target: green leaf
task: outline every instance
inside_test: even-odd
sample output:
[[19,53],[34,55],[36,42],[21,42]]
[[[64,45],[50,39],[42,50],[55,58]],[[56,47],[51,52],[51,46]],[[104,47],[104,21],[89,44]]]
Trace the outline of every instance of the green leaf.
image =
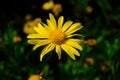
[[119,50],[119,44],[120,46],[119,41],[120,40],[116,38],[114,42],[114,45],[113,45],[115,52]]
[[98,0],[98,2],[97,2],[100,7],[104,12],[111,11],[111,6],[109,0]]
[[4,63],[2,62],[0,62],[0,71],[4,69]]

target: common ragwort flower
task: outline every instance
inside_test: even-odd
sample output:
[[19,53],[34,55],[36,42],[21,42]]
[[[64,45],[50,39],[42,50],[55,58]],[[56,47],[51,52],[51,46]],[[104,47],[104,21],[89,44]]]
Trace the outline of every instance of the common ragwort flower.
[[28,80],[40,80],[40,76],[38,75],[33,75],[29,77]]
[[49,10],[53,8],[54,4],[53,0],[48,0],[50,1],[46,2],[42,5],[42,9],[45,10]]
[[34,50],[41,46],[45,45],[44,49],[41,52],[40,57],[40,61],[42,61],[44,55],[55,49],[55,51],[57,54],[59,59],[61,59],[62,50],[66,52],[70,57],[71,58],[74,60],[75,60],[75,56],[73,55],[80,56],[80,53],[77,51],[79,50],[81,51],[82,50],[82,46],[80,45],[81,41],[84,41],[80,39],[76,39],[72,37],[75,36],[81,36],[81,34],[76,34],[74,33],[83,27],[80,22],[79,24],[78,22],[73,24],[73,22],[72,21],[68,21],[63,24],[64,18],[63,16],[60,16],[58,20],[58,22],[56,22],[55,18],[50,12],[49,17],[51,19],[47,19],[47,24],[41,23],[43,22],[38,23],[38,25],[33,28],[36,32],[37,33],[31,34],[30,34],[26,37],[29,38],[28,43],[31,44],[36,45],[33,47],[33,51]]

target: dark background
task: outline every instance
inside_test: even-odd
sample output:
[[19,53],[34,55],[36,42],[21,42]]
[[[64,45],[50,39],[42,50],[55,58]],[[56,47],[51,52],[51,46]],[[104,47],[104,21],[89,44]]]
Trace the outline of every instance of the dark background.
[[[49,54],[47,54],[42,62],[39,61],[39,54],[41,49],[40,48],[35,51],[31,51],[33,46],[28,44],[27,41],[26,35],[23,31],[23,26],[26,22],[24,17],[28,14],[32,14],[32,19],[34,19],[38,17],[42,18],[43,22],[47,22],[45,20],[49,17],[48,13],[54,13],[50,10],[46,11],[41,8],[41,7],[44,3],[48,1],[49,0],[1,0],[0,3],[0,76],[1,80],[27,80],[30,76],[34,74],[38,74],[42,70],[46,79],[47,80],[120,80],[119,76],[120,72],[120,46],[119,48],[120,42],[120,7],[119,0],[54,0],[54,3],[58,3],[62,4],[63,10],[61,14],[58,16],[62,15],[65,17],[65,21],[69,20],[69,19],[75,22],[81,22],[84,27],[83,28],[80,32],[86,36],[84,39],[87,40],[91,39],[95,39],[96,43],[94,46],[91,46],[86,44],[82,45],[84,50],[81,52],[81,56],[76,58],[75,62],[69,58],[68,55],[62,54],[62,59],[59,61],[56,54],[54,51]],[[13,39],[16,35],[21,37],[22,41],[18,43],[13,43]],[[89,13],[85,10],[89,6],[93,7],[93,11]],[[94,64],[90,65],[91,61],[86,61],[87,58],[91,58],[94,62]]]

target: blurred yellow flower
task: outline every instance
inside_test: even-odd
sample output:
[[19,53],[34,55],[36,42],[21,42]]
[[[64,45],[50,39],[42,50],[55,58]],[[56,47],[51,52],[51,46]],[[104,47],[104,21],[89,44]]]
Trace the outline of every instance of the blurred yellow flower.
[[105,62],[101,64],[101,70],[104,72],[108,71],[109,67],[110,67],[110,63],[109,62]]
[[92,58],[87,58],[85,59],[88,64],[93,65],[94,63],[94,59]]
[[106,68],[107,69],[105,65],[102,65],[101,68],[102,71],[106,72]]
[[35,30],[34,32],[33,27],[37,25],[37,24],[41,22],[41,18],[37,18],[32,21],[29,21],[24,24],[23,31],[26,35],[27,34],[35,33]]
[[21,37],[20,36],[16,36],[13,38],[13,42],[16,43],[22,41]]
[[32,15],[31,14],[27,14],[25,17],[26,22],[27,21],[30,21],[32,17]]
[[46,2],[42,5],[42,9],[45,10],[49,10],[53,8],[54,4],[53,0],[49,0],[51,1]]
[[86,12],[88,13],[91,13],[93,11],[93,7],[89,6],[86,8]]
[[29,80],[45,80],[43,71],[41,71],[40,70],[39,75],[35,75],[35,74],[30,76],[28,79]]
[[94,39],[89,39],[85,41],[84,40],[85,44],[87,44],[89,46],[95,46],[96,44],[96,40]]
[[52,11],[56,17],[57,16],[58,16],[60,12],[61,14],[62,10],[62,5],[58,3],[59,4],[54,4],[54,2],[55,1],[51,0],[47,2],[42,5],[42,9],[45,10],[52,10]]
[[40,80],[40,75],[32,75],[27,79],[30,80]]
[[61,14],[62,10],[62,5],[60,4],[55,4],[53,8],[52,7],[52,12],[56,15],[54,16],[58,16],[60,12]]
[[26,37],[31,40],[28,40],[28,43],[36,46],[33,47],[33,51],[34,50],[39,47],[45,45],[46,45],[42,51],[40,55],[40,61],[42,61],[43,56],[51,51],[55,49],[55,50],[57,54],[59,59],[61,59],[61,54],[63,49],[73,60],[75,60],[75,56],[73,55],[80,56],[80,53],[75,49],[81,50],[83,49],[81,45],[80,44],[84,40],[72,38],[74,36],[81,36],[81,34],[72,34],[77,31],[83,27],[80,22],[79,24],[78,22],[73,24],[73,22],[71,21],[67,21],[67,22],[63,24],[64,18],[63,16],[60,16],[58,20],[58,21],[57,23],[53,15],[50,13],[49,15],[50,19],[47,19],[47,25],[41,22],[33,29],[37,32],[33,34],[30,34]]

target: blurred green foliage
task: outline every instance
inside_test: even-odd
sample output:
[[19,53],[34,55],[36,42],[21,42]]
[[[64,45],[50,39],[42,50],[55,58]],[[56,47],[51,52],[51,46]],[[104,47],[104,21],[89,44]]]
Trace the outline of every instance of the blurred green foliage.
[[[118,3],[118,0],[65,0],[55,0],[55,3],[61,3],[63,7],[63,12],[59,15],[64,15],[66,19],[70,19],[77,23],[77,21],[81,22],[84,27],[81,32],[81,33],[85,35],[85,40],[91,39],[95,39],[96,41],[96,45],[92,46],[91,46],[84,44],[82,45],[84,50],[80,52],[81,56],[76,59],[75,61],[71,60],[68,56],[63,53],[62,55],[62,59],[59,61],[56,54],[52,53],[52,56],[51,54],[47,54],[42,62],[39,61],[39,56],[40,50],[38,49],[35,51],[31,50],[33,46],[28,44],[27,40],[26,36],[28,36],[22,32],[23,25],[25,22],[23,15],[32,14],[33,18],[37,17],[41,17],[42,19],[46,19],[50,11],[45,11],[41,9],[40,10],[37,6],[41,6],[45,1],[46,0],[33,1],[31,0],[30,2],[26,3],[26,1],[21,1],[17,0],[20,2],[18,6],[14,5],[12,5],[13,7],[10,7],[11,11],[10,14],[6,14],[5,10],[1,8],[3,11],[0,16],[2,20],[0,23],[0,76],[0,80],[27,80],[31,75],[35,74],[39,74],[39,71],[43,71],[45,79],[46,80],[120,80],[120,37],[120,7]],[[21,41],[17,42],[12,41],[17,36],[21,37]],[[31,8],[33,2],[36,6],[36,9]],[[19,10],[15,13],[14,9],[18,9],[22,10],[19,13]],[[20,5],[21,5],[24,4],[25,9],[19,6]],[[17,8],[11,9],[14,7],[15,7]],[[91,59],[87,60],[85,60],[89,58]],[[13,14],[12,11],[13,10]]]

